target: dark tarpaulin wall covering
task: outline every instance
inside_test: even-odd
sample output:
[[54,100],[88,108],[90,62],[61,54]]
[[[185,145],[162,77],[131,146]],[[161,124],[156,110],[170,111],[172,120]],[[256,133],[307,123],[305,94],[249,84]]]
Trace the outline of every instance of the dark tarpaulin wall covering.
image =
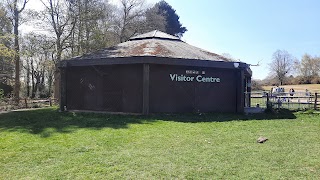
[[142,65],[111,65],[109,66],[99,66],[77,67],[69,67],[67,77],[67,106],[69,110],[91,110],[117,112],[124,112],[141,113],[142,103]]
[[[173,65],[157,64],[148,64],[149,68],[148,84],[145,88],[148,88],[147,102],[144,102],[145,97],[144,95],[144,64],[118,64],[116,65],[103,65],[71,66],[66,68],[66,105],[68,110],[86,110],[116,112],[143,113],[143,103],[148,106],[148,113],[166,112],[170,113],[181,112],[242,112],[244,107],[245,74],[242,69],[221,68]],[[200,75],[203,77],[208,77],[219,78],[219,82],[197,82],[196,77]],[[171,80],[174,75],[180,76],[181,75],[193,77],[193,81],[188,82]],[[198,74],[185,74],[190,70],[198,72]]]
[[[235,75],[233,71],[227,69],[207,68],[193,67],[175,66],[155,65],[151,65],[150,70],[150,112],[223,112],[236,112],[236,90]],[[186,70],[196,70],[204,77],[220,77],[221,82],[217,83],[203,82],[197,82],[195,78],[199,75],[187,75],[194,78],[193,82],[180,82],[172,81],[169,74],[175,74],[182,75],[186,74]],[[205,74],[201,74],[203,71]]]

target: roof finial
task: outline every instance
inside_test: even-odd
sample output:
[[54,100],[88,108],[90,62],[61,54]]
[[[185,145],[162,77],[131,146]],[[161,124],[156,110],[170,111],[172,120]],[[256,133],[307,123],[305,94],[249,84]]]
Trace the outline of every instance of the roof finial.
[[154,38],[158,30],[155,30],[153,36]]

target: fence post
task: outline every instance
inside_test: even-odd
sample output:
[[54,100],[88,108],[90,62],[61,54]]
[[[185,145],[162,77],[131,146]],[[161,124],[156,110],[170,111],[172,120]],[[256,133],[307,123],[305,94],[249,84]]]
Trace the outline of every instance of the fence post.
[[318,93],[315,93],[314,107],[314,110],[317,110],[317,103]]
[[25,108],[28,108],[27,99],[28,98],[23,99],[25,100]]
[[269,108],[268,105],[269,107],[269,93],[266,93],[267,100],[266,103],[266,107]]
[[49,98],[49,105],[51,108],[52,104],[52,100],[53,99]]

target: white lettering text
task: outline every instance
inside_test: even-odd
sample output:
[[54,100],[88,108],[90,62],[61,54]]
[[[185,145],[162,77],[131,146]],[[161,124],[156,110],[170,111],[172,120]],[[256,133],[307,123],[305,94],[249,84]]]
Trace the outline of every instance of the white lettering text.
[[197,82],[210,83],[219,83],[221,82],[220,78],[214,77],[204,77],[201,75],[195,76],[197,77],[189,76],[174,74],[170,74],[170,77],[171,81],[186,82],[193,82],[195,78]]

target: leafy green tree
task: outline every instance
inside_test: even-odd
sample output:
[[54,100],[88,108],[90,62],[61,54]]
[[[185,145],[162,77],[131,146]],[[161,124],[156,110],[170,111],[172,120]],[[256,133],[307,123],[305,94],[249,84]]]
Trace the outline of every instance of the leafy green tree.
[[166,2],[167,1],[161,0],[160,2],[156,3],[154,7],[150,8],[146,14],[147,18],[146,16],[147,23],[151,23],[151,25],[153,20],[154,22],[154,18],[149,17],[155,13],[150,13],[150,12],[154,12],[159,15],[162,16],[164,16],[165,20],[165,32],[172,35],[180,37],[184,36],[183,35],[187,30],[187,28],[182,26],[181,22],[179,20],[180,17],[177,15],[176,10],[172,8],[173,7]]
[[147,9],[145,13],[146,22],[145,25],[145,32],[147,32],[155,30],[159,30],[165,32],[166,32],[166,24],[167,26],[166,18],[164,13],[160,12],[159,7],[158,9],[155,5],[154,7]]
[[21,14],[24,10],[28,1],[27,0],[23,0],[18,2],[18,0],[8,0],[7,3],[8,6],[11,13],[11,17],[10,18],[13,25],[14,43],[14,47],[15,55],[14,53],[15,69],[15,81],[14,96],[16,104],[18,104],[20,99],[20,55],[19,36],[19,27],[21,24],[20,19],[21,21]]
[[4,92],[3,89],[0,89],[0,100],[2,100],[4,96]]
[[11,40],[12,36],[11,35],[12,27],[7,10],[4,7],[0,2],[0,83],[6,83],[6,81],[12,77],[13,69],[13,64],[12,60],[14,56],[14,51],[10,48],[11,44]]
[[[0,36],[4,36],[10,34],[12,30],[12,26],[10,20],[9,15],[7,11],[0,2]],[[10,39],[2,39],[1,38],[0,43],[8,47],[10,46]]]

